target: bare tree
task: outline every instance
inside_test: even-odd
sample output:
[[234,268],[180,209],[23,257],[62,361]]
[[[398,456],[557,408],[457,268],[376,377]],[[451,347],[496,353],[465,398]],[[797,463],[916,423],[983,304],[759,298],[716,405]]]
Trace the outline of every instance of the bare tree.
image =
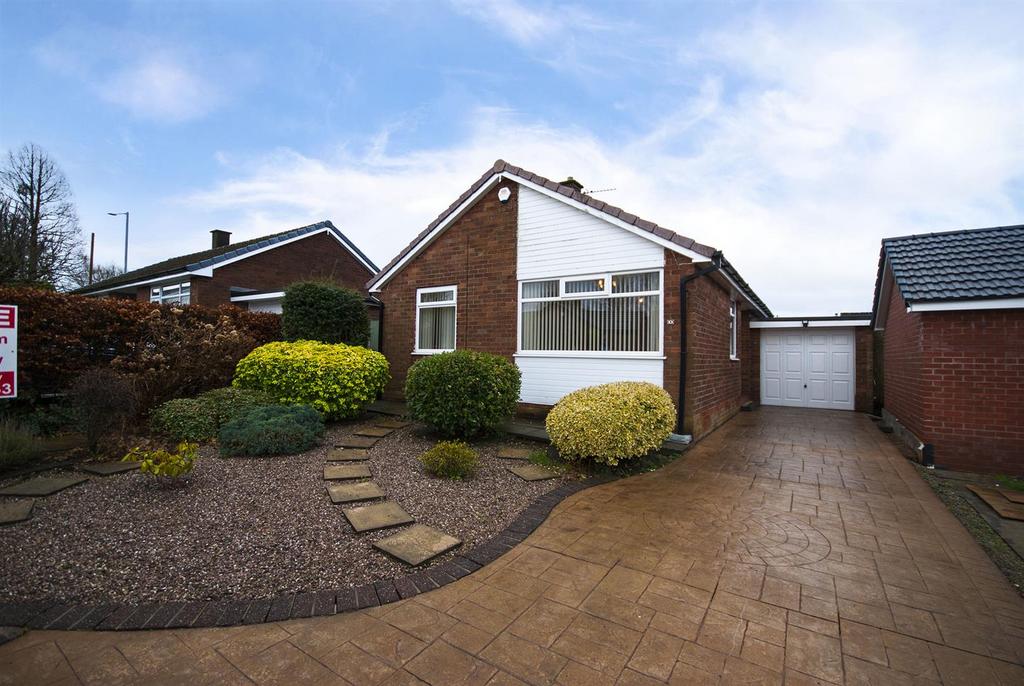
[[53,160],[37,145],[29,144],[8,153],[6,164],[0,170],[0,197],[7,208],[0,231],[0,255],[16,257],[21,264],[11,279],[4,273],[5,281],[47,282],[59,287],[69,286],[75,272],[80,266],[80,229],[70,187],[64,174]]
[[89,279],[89,259],[87,254],[83,252],[79,255],[77,267],[69,277],[67,285],[71,288],[81,288],[119,275],[123,273],[122,267],[114,263],[104,264],[94,264],[91,283]]

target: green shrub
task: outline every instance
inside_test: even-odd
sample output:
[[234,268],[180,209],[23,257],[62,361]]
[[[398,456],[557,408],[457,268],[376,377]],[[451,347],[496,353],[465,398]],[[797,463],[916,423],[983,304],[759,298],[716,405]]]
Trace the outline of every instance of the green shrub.
[[154,410],[150,419],[152,429],[177,441],[200,442],[215,438],[221,426],[251,409],[275,403],[274,398],[265,392],[227,387],[206,392],[194,398],[181,398],[168,401]]
[[101,441],[120,438],[127,432],[129,420],[134,416],[137,406],[137,398],[133,380],[127,376],[106,368],[94,368],[84,372],[77,377],[69,390],[68,395],[78,429],[84,434],[89,452],[95,455],[99,450]]
[[513,414],[519,396],[521,380],[519,369],[506,358],[486,353],[463,350],[427,357],[417,362],[409,369],[405,389],[406,399],[410,415],[446,436],[469,438],[492,430]]
[[383,355],[365,348],[338,344],[326,344],[313,341],[273,342],[257,348],[238,363],[233,383],[235,387],[265,391],[280,403],[310,405],[331,419],[356,416],[371,402],[377,398],[389,379],[388,363]]
[[353,290],[344,288],[328,282],[301,282],[290,285],[286,290],[282,303],[282,331],[286,340],[312,340],[328,343],[344,343],[348,345],[367,346],[369,339],[369,321],[363,296]]
[[144,450],[139,447],[133,448],[121,461],[140,462],[140,472],[151,474],[159,481],[176,479],[190,473],[193,469],[198,456],[198,443],[181,442],[173,453],[163,449],[151,450]]
[[0,421],[0,470],[11,469],[33,461],[42,457],[45,453],[44,447],[40,439],[13,418],[5,418]]
[[660,447],[674,427],[676,415],[671,398],[663,388],[647,382],[616,382],[581,389],[567,395],[551,410],[546,419],[546,428],[552,442],[564,459],[587,459],[613,466],[621,460],[642,456]]
[[464,479],[470,477],[477,471],[479,464],[477,453],[467,444],[461,441],[441,441],[418,458],[428,473],[439,477],[453,479]]
[[219,432],[219,442],[222,455],[229,456],[245,455],[252,456],[302,453],[316,446],[324,432],[323,419],[315,409],[305,405],[282,406],[275,405],[254,408],[225,424]]

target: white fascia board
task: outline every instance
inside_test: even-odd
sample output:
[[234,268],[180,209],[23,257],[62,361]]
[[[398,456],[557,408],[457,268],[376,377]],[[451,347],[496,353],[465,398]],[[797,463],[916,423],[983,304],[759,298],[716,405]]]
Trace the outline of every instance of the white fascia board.
[[[870,325],[870,320],[847,320],[825,319],[813,319],[777,321],[773,320],[761,321],[751,321],[749,327],[755,329],[791,329],[814,328],[834,328],[861,327]],[[806,327],[802,322],[807,321]]]
[[376,270],[368,264],[356,253],[329,227],[325,227],[316,231],[306,233],[253,250],[244,253],[205,268],[211,271],[217,269],[265,252],[326,232],[361,263],[372,275]]
[[164,275],[152,278],[118,285],[103,289],[83,293],[82,295],[89,296],[112,292],[135,287],[157,283],[179,280],[196,275],[203,276],[209,276],[213,273],[207,274],[205,269],[188,272],[184,272],[168,275]]
[[369,285],[368,291],[372,293],[379,293],[383,285],[400,270],[412,259],[435,240],[448,226],[462,216],[468,208],[472,206],[480,196],[487,192],[498,181],[502,178],[501,174],[494,174],[475,192],[471,195],[452,212],[426,236],[418,242],[408,254],[386,272],[378,275]]
[[[722,275],[730,285],[734,293],[736,294],[755,309],[763,316],[770,316],[759,305],[746,295],[743,289],[739,287],[724,269],[720,269],[714,273]],[[705,257],[704,262],[709,261]]]
[[284,297],[284,291],[280,292],[272,292],[259,294],[243,295],[229,298],[231,302],[242,302],[259,301],[279,299]]
[[1024,296],[1014,298],[1005,298],[970,300],[956,300],[932,302],[912,303],[906,308],[908,312],[954,311],[975,310],[1014,309],[1024,308]]

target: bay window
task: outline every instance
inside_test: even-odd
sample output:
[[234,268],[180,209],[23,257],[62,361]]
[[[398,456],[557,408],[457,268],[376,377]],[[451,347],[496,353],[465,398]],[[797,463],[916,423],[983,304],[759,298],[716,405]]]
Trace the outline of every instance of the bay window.
[[526,282],[521,283],[520,328],[520,353],[562,353],[575,352],[619,354],[656,354],[661,352],[662,289],[660,271],[612,273]]
[[456,347],[457,286],[447,286],[416,289],[416,342],[414,352],[427,354],[451,351]]
[[190,303],[190,282],[184,282],[154,287],[151,289],[150,302],[164,304],[179,304],[186,305]]

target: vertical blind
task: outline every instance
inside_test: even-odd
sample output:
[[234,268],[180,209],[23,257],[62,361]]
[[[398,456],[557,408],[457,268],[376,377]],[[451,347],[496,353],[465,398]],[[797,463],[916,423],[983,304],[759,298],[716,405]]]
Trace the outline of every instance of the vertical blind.
[[[550,280],[522,284],[521,349],[527,351],[656,352],[660,350],[660,272],[645,272],[633,274],[619,274],[582,280]],[[585,284],[592,289],[599,281],[600,291],[579,288],[576,284]]]
[[452,288],[418,292],[417,300],[418,333],[416,349],[421,350],[455,350],[456,309],[456,290]]

